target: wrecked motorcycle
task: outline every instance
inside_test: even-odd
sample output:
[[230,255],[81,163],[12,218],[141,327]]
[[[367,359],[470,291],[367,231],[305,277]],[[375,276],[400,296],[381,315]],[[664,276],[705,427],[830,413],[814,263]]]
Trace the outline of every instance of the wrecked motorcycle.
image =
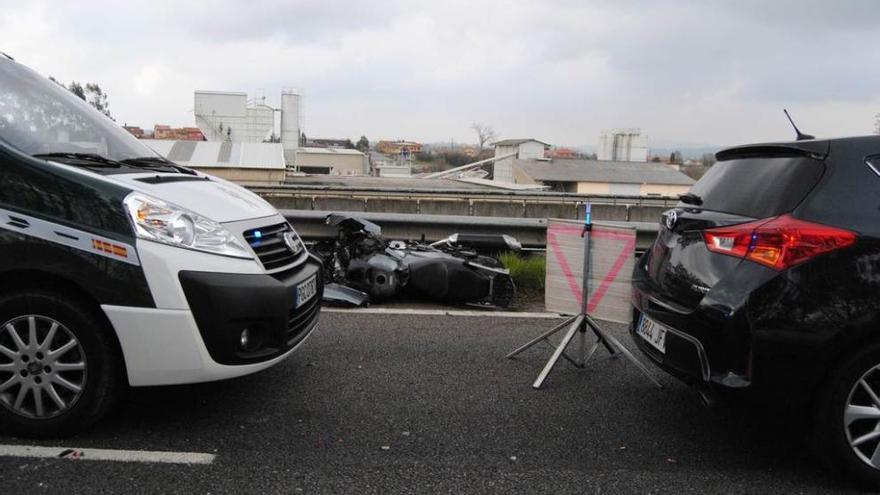
[[515,294],[515,286],[509,273],[496,258],[480,254],[475,250],[492,247],[513,250],[521,249],[517,240],[509,236],[473,235],[455,234],[443,240],[429,244],[421,242],[387,241],[382,237],[380,226],[366,220],[345,215],[331,214],[324,219],[327,224],[337,228],[336,239],[316,243],[310,250],[324,262],[325,301],[359,306],[368,304],[369,300],[380,301],[400,296],[420,298],[452,304],[467,304],[490,308],[508,308],[512,302]]

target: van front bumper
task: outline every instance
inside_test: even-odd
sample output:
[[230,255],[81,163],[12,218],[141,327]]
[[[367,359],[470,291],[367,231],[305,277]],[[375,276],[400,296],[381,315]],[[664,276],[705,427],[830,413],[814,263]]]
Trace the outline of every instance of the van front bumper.
[[[101,306],[119,338],[130,386],[168,385],[219,380],[250,374],[279,363],[304,342],[317,325],[323,288],[319,262],[311,258],[307,262],[285,273],[276,275],[198,272],[179,272],[180,283],[189,301],[190,309],[163,309],[115,306]],[[296,291],[300,285],[309,281],[313,276],[317,277],[315,295],[296,308]],[[241,333],[246,328],[250,329],[251,347],[242,348]]]
[[[180,271],[179,278],[202,338],[212,359],[220,364],[235,365],[258,363],[275,357],[295,346],[308,334],[317,321],[323,289],[320,263],[310,256],[306,262],[288,271],[273,275],[257,274],[235,274],[188,271]],[[297,306],[298,292],[308,288],[310,298]],[[248,344],[244,344],[242,338],[244,331],[248,336]]]

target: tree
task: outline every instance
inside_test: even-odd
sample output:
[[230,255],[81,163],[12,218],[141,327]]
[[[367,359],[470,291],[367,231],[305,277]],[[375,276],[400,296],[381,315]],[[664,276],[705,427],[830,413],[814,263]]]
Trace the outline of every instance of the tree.
[[[97,83],[86,83],[85,86],[76,81],[73,81],[66,86],[69,91],[81,99],[85,101],[112,120],[114,120],[110,113],[109,109],[108,96]],[[49,76],[50,80],[64,87],[64,85],[52,76]]]
[[109,109],[108,96],[97,83],[87,83],[85,87],[86,97],[87,95],[86,101],[99,111],[112,120],[114,120],[110,113]]
[[362,152],[365,153],[369,150],[369,141],[366,137],[362,135],[356,144],[356,149],[357,149]]
[[81,84],[75,81],[73,81],[68,85],[67,89],[72,93],[81,99],[87,101],[85,90]]
[[713,153],[704,153],[701,157],[701,162],[703,166],[707,168],[712,166],[715,162],[716,161],[715,156]]
[[478,147],[477,154],[478,158],[482,154],[485,144],[495,139],[495,132],[491,126],[475,122],[470,127],[476,132],[478,139]]

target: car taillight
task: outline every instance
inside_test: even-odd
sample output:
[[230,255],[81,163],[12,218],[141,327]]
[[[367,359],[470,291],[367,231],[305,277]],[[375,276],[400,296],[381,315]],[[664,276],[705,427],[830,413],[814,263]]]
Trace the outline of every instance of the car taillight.
[[856,239],[856,234],[850,231],[804,221],[796,219],[787,214],[778,217],[727,227],[705,230],[703,234],[706,245],[710,251],[747,259],[764,265],[776,270],[783,270],[821,254],[852,245]]

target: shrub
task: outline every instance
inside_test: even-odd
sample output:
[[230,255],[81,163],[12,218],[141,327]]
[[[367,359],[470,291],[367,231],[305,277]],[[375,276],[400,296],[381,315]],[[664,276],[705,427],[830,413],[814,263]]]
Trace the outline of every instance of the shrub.
[[546,258],[542,255],[524,255],[520,253],[510,252],[505,252],[498,257],[504,267],[508,269],[519,291],[531,294],[538,294],[543,292],[545,283],[546,263]]

